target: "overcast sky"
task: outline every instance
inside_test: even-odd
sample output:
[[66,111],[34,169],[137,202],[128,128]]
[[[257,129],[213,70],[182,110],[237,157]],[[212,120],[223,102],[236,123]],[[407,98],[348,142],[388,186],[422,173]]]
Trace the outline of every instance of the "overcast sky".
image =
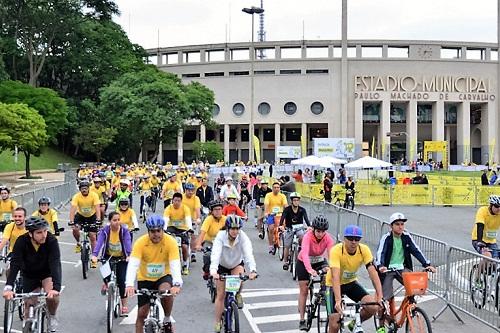
[[[496,42],[497,38],[496,17],[498,0],[350,0],[348,11],[348,39],[419,39],[442,40]],[[127,33],[132,42],[137,43],[146,48],[158,47],[158,30],[160,46],[170,46],[247,41],[251,40],[251,16],[240,11],[243,7],[260,6],[260,0],[116,0],[122,15],[115,19]],[[264,0],[266,40],[285,40],[308,39],[340,39],[341,0]],[[258,15],[255,22],[258,31]]]

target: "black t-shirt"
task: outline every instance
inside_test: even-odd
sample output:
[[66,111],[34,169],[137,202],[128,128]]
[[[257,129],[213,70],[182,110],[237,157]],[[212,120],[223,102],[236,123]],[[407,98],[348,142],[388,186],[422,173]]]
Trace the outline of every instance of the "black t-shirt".
[[311,226],[310,225],[307,214],[306,209],[300,206],[298,207],[297,212],[294,212],[292,206],[290,205],[285,208],[282,214],[281,221],[280,223],[285,222],[286,229],[287,228],[292,228],[292,225],[301,224],[305,222],[307,226]]
[[258,189],[257,196],[256,205],[258,206],[262,206],[264,205],[264,201],[266,194],[272,192],[272,189],[268,187],[267,187],[266,191],[265,189],[264,191],[262,187]]

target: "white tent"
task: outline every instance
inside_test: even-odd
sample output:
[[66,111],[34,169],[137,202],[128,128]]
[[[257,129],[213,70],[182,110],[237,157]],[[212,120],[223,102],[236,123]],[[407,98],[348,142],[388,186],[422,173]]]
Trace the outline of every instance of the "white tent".
[[330,156],[324,156],[320,158],[320,159],[325,161],[333,166],[333,165],[337,165],[346,164],[347,162],[346,160],[340,159]]
[[293,165],[300,165],[314,167],[318,167],[325,168],[332,167],[332,163],[325,160],[314,155],[310,155],[308,156],[300,159],[292,160],[291,163]]
[[359,159],[346,164],[345,166],[346,168],[355,169],[374,169],[387,168],[392,167],[392,164],[369,156],[366,156]]

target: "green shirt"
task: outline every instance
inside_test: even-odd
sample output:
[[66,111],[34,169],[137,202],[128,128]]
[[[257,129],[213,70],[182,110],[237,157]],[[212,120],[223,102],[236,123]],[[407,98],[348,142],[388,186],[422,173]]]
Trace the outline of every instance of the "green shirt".
[[404,264],[404,253],[402,243],[402,239],[399,237],[393,237],[393,249],[390,261],[389,266],[388,268],[392,268],[400,270],[404,268],[403,262]]

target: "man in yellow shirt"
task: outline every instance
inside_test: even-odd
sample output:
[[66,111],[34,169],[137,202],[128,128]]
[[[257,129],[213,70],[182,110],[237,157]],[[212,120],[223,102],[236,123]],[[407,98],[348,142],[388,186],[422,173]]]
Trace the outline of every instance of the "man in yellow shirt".
[[182,273],[185,275],[189,274],[188,262],[189,258],[189,236],[187,231],[192,231],[192,223],[191,214],[189,208],[182,203],[182,194],[177,192],[173,194],[172,203],[164,211],[163,215],[165,220],[166,230],[167,232],[172,234],[181,238],[182,248]]
[[[72,199],[69,217],[70,221],[69,224],[73,226],[73,235],[76,241],[75,252],[78,253],[81,251],[80,238],[80,229],[87,227],[89,231],[89,236],[92,250],[92,252],[96,242],[97,227],[93,226],[88,227],[89,225],[100,224],[102,220],[101,221],[100,201],[98,195],[94,192],[90,192],[89,188],[90,186],[89,182],[84,181],[79,184],[80,192],[74,195]],[[94,269],[95,267],[91,264]]]
[[140,196],[140,216],[144,218],[145,211],[144,206],[145,202],[149,207],[151,207],[152,193],[153,185],[150,180],[150,176],[145,175],[143,177],[142,175],[142,180],[139,184]]
[[207,281],[210,275],[209,271],[211,251],[207,250],[210,248],[211,249],[213,241],[217,235],[217,234],[225,225],[226,216],[222,215],[223,204],[222,202],[217,200],[218,201],[211,201],[209,204],[210,213],[204,220],[200,230],[200,233],[196,241],[195,250],[200,251],[203,246],[205,250],[203,256],[203,279]]
[[[195,195],[195,185],[189,182],[185,186],[185,193],[183,194],[183,198],[182,203],[188,207],[190,211],[191,218],[193,222],[193,230],[197,230],[201,222],[201,203],[199,197]],[[191,236],[191,261],[196,263],[195,248],[195,243],[196,237],[194,233]]]
[[[174,296],[179,293],[183,283],[181,273],[178,247],[175,239],[163,231],[165,224],[164,219],[158,215],[152,215],[147,218],[146,225],[148,233],[138,238],[134,244],[127,268],[126,279],[126,294],[130,297],[135,296],[135,279],[137,276],[137,289],[159,290],[161,292],[169,291]],[[143,295],[139,295],[138,300],[138,312],[136,322],[136,333],[143,333],[144,321],[147,317],[149,312],[149,298]],[[164,313],[163,332],[168,333],[173,333],[173,325],[171,321],[171,314],[173,306],[173,297],[165,297],[160,299]]]
[[177,181],[175,172],[171,172],[167,174],[167,178],[168,178],[163,185],[162,190],[161,197],[164,201],[164,208],[166,209],[170,204],[174,193],[182,193],[182,185],[181,183]]
[[106,187],[103,181],[104,180],[99,177],[95,177],[93,180],[93,184],[90,188],[90,191],[96,193],[98,196],[100,202],[100,206],[99,208],[100,212],[100,216],[105,216],[105,212],[106,202],[108,197]]
[[127,227],[130,232],[131,240],[133,239],[133,231],[139,230],[138,221],[135,211],[131,207],[128,198],[123,197],[118,200],[117,211],[120,216],[120,223],[127,225]]
[[38,202],[39,206],[38,210],[32,213],[32,216],[42,217],[48,222],[49,226],[49,231],[56,236],[60,236],[60,232],[58,224],[58,218],[57,211],[50,207],[51,200],[47,197],[41,197]]
[[476,214],[475,223],[472,232],[472,245],[477,252],[486,256],[491,257],[498,258],[500,254],[497,244],[497,234],[500,227],[500,196],[496,195],[490,195],[489,200],[489,206],[484,206],[479,208]]
[[12,219],[13,212],[17,205],[16,201],[10,199],[10,189],[5,186],[0,186],[0,222],[5,222],[5,224],[9,223]]
[[288,205],[286,197],[283,193],[280,193],[280,185],[278,182],[274,182],[272,186],[272,192],[265,195],[264,202],[264,219],[268,225],[268,231],[269,253],[274,255],[278,246],[277,234],[275,234],[275,230],[277,231],[282,212]]
[[11,222],[5,227],[0,244],[0,253],[7,244],[9,244],[8,253],[12,252],[15,243],[18,237],[26,233],[27,231],[25,228],[26,210],[22,207],[18,207],[14,209],[13,216],[13,222]]
[[[374,263],[374,259],[368,246],[360,243],[362,236],[362,229],[355,225],[348,225],[344,231],[344,241],[335,245],[330,249],[329,258],[329,265],[330,269],[326,277],[326,289],[327,313],[329,316],[329,333],[338,333],[340,316],[343,312],[342,295],[346,295],[354,302],[377,302],[381,304],[383,296],[381,283]],[[357,273],[359,269],[363,264],[366,268],[375,290],[376,294],[372,296],[361,286],[357,280]],[[361,320],[364,321],[370,318],[379,310],[379,306],[374,305],[363,306],[361,313]],[[352,321],[349,326],[356,325]]]

